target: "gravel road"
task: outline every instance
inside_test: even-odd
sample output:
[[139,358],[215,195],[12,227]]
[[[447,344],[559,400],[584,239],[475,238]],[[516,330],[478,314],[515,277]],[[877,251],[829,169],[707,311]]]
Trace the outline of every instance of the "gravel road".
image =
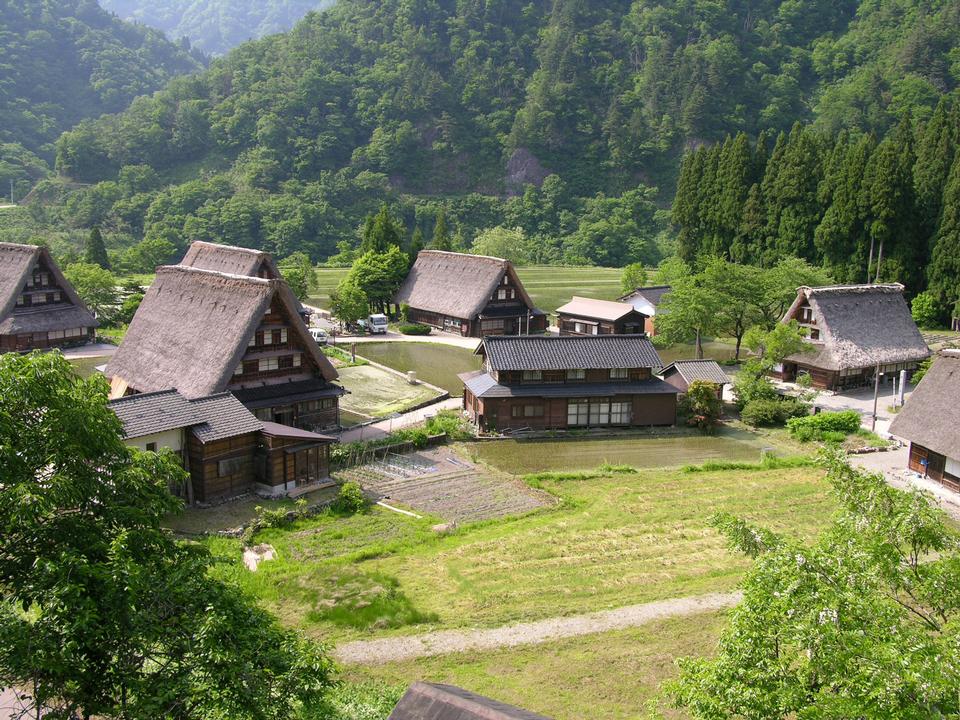
[[743,593],[731,592],[665,600],[576,616],[562,617],[483,630],[459,630],[441,631],[415,636],[351,642],[338,646],[334,653],[336,659],[345,664],[380,664],[460,652],[492,650],[541,643],[566,638],[637,627],[660,619],[689,616],[712,610],[731,608],[740,602]]

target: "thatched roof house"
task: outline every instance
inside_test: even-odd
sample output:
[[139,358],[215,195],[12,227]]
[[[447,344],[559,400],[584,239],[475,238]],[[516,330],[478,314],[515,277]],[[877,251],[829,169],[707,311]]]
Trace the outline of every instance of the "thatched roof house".
[[795,321],[808,330],[811,351],[789,356],[783,363],[781,378],[790,381],[802,373],[810,374],[816,387],[835,389],[860,385],[870,382],[878,365],[882,374],[915,369],[918,362],[928,357],[930,352],[913,320],[903,296],[903,286],[899,284],[881,285],[851,285],[814,288],[801,287],[793,304],[781,320],[785,323]]
[[0,352],[53,348],[92,341],[98,323],[63,275],[47,249],[40,246],[0,243]]
[[389,716],[388,720],[550,720],[544,716],[538,715],[462,689],[455,686],[418,682],[410,687]]
[[960,350],[944,350],[931,366],[900,412],[895,417],[889,433],[910,442],[909,468],[938,481],[956,491],[960,491]]
[[[159,267],[156,276],[130,326],[123,342],[106,367],[106,376],[111,379],[113,397],[175,389],[190,399],[203,397],[230,390],[261,419],[313,429],[338,425],[337,400],[343,390],[332,382],[338,374],[311,337],[298,312],[295,298],[282,280],[237,275],[179,266]],[[248,402],[247,395],[255,395],[257,402]]]
[[470,337],[543,333],[546,328],[546,315],[535,307],[510,262],[500,258],[439,251],[422,251],[393,299],[395,303],[408,306],[410,321],[429,325],[447,331]]
[[483,430],[561,429],[587,427],[665,426],[675,424],[677,390],[652,375],[663,364],[650,340],[643,335],[604,335],[600,336],[494,336],[485,338],[477,352],[485,357],[484,370],[459,375],[464,384],[464,408],[476,424]]
[[562,335],[640,334],[644,332],[646,316],[627,303],[574,296],[571,301],[557,309],[559,333]]

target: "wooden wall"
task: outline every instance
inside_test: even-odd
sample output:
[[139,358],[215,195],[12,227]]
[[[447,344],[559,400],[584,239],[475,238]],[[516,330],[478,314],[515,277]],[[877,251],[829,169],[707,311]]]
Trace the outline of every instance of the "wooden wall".
[[[464,399],[465,407],[475,423],[481,418],[483,428],[500,430],[529,428],[534,430],[568,429],[568,398],[534,398],[476,399],[466,391]],[[609,398],[610,402],[630,402],[632,406],[631,427],[670,426],[676,424],[676,395],[672,394],[645,394],[614,396]],[[521,409],[519,417],[513,417],[513,407],[529,406],[542,406],[544,414],[537,416],[526,416]],[[624,427],[621,425],[609,425],[604,427]]]
[[[260,433],[249,433],[244,435],[208,443],[201,443],[194,435],[190,434],[187,445],[187,455],[194,492],[195,501],[202,503],[210,503],[236,496],[250,491],[255,483]],[[221,475],[221,461],[233,461],[237,462],[231,464],[237,466],[228,473]]]

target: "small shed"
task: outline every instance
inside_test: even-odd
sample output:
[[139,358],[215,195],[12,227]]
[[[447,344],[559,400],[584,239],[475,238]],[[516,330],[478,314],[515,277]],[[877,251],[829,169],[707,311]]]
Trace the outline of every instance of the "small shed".
[[671,287],[667,285],[658,285],[660,286],[640,287],[618,298],[620,302],[628,303],[636,310],[647,316],[646,327],[647,334],[652,337],[657,334],[656,330],[655,317],[658,313],[663,297],[670,292]]
[[388,720],[549,720],[549,718],[449,685],[418,682],[410,687],[389,716]]
[[630,303],[610,301],[574,296],[572,300],[557,310],[560,335],[642,334],[645,330],[646,315],[638,311]]
[[730,379],[716,361],[707,359],[697,360],[678,360],[663,368],[660,374],[664,381],[678,389],[680,393],[686,393],[693,381],[703,381],[711,383],[717,386],[717,394],[722,400],[723,387],[730,383]]

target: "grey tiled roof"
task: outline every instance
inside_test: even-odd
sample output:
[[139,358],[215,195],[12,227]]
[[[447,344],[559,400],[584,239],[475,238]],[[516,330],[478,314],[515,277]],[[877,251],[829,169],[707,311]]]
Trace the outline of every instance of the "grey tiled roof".
[[464,384],[474,396],[482,399],[522,397],[555,398],[577,398],[634,395],[676,395],[679,391],[667,383],[657,379],[635,382],[576,383],[506,385],[500,384],[489,374],[481,372],[461,375]]
[[646,300],[655,307],[659,305],[662,297],[671,291],[671,287],[667,285],[661,286],[641,287],[619,298],[620,301],[626,301],[636,297],[640,297]]
[[455,686],[418,682],[410,687],[389,716],[388,720],[550,720],[545,717],[462,689]]
[[648,338],[635,335],[608,335],[588,337],[568,336],[494,336],[485,338],[483,346],[491,368],[498,371],[633,368],[660,368],[663,362]]
[[730,379],[715,360],[682,360],[672,363],[664,368],[661,375],[665,377],[673,372],[677,372],[689,384],[698,380],[722,384],[731,383]]
[[174,429],[187,427],[204,422],[197,410],[185,397],[174,389],[151,393],[138,394],[111,401],[110,406],[123,424],[126,437],[133,438],[159,433]]
[[230,393],[226,392],[215,395],[196,399],[191,402],[204,422],[192,429],[193,434],[204,443],[259,431],[263,428],[263,424]]

